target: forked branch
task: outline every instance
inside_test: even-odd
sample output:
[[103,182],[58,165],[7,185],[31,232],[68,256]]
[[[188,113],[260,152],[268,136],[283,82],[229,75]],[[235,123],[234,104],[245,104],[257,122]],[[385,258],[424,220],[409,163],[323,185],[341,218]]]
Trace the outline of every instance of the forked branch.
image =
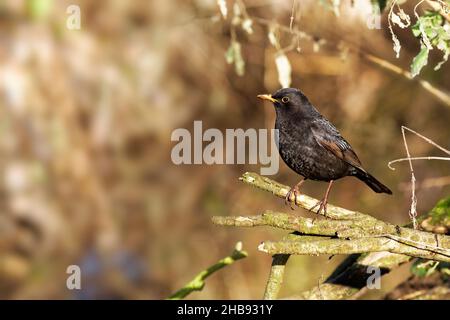
[[[352,260],[337,270],[322,284],[318,288],[301,294],[296,298],[319,298],[319,291],[324,297],[335,298],[347,298],[357,292],[365,286],[366,272],[360,272],[369,266],[380,267],[385,272],[413,258],[422,258],[446,262],[450,262],[450,237],[445,235],[432,233],[394,225],[377,219],[369,215],[328,204],[327,219],[311,219],[288,213],[266,211],[260,215],[250,216],[219,216],[213,217],[213,223],[219,225],[245,227],[268,226],[282,229],[294,232],[280,241],[268,241],[260,243],[258,250],[274,255],[272,267],[266,288],[265,299],[275,299],[281,286],[284,267],[290,255],[349,254]],[[239,180],[282,198],[286,197],[289,187],[255,173],[245,173]],[[291,203],[296,203],[301,207],[307,209],[313,207],[318,200],[305,195],[297,195],[297,199],[290,199]],[[363,276],[352,278],[350,272],[357,272]]]

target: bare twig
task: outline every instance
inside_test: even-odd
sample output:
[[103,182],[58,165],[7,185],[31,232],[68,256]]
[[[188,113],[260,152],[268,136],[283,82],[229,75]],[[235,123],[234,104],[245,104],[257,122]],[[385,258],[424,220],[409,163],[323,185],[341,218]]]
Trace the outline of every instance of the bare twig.
[[407,156],[406,158],[402,158],[393,160],[388,163],[388,167],[393,170],[396,170],[391,165],[395,163],[404,161],[408,161],[411,175],[411,204],[409,212],[409,215],[412,220],[414,229],[418,228],[416,219],[417,215],[417,207],[416,184],[416,179],[414,173],[414,169],[412,163],[413,160],[441,160],[450,161],[450,157],[430,157],[432,156],[424,157],[411,157],[408,145],[405,134],[405,130],[409,131],[445,153],[450,155],[450,151],[439,145],[430,139],[409,128],[405,126],[401,126],[403,140]]
[[[408,127],[404,126],[401,127],[403,128],[401,129],[406,130],[414,134],[435,147],[447,154],[450,155],[450,150],[447,149],[441,146],[429,138],[423,135]],[[397,160],[394,160],[388,163],[388,166],[391,168],[389,169],[396,170],[390,165],[393,163],[398,162],[398,158]]]
[[[418,82],[422,88],[438,99],[448,107],[450,107],[450,95],[446,92],[434,86],[429,82],[418,77],[419,76],[413,77],[411,73],[395,65],[388,61],[369,53],[364,52],[361,48],[347,41],[343,40],[341,41],[345,43],[345,47],[369,61],[387,70],[404,77],[404,78]],[[303,31],[299,30],[294,26],[291,31],[290,26],[285,26],[274,21],[254,16],[250,16],[251,19],[257,23],[272,28],[275,26],[277,30],[286,33],[295,35],[297,37],[297,41],[302,40],[311,41],[315,41],[313,36]]]
[[374,63],[383,68],[390,71],[402,76],[409,80],[413,80],[418,82],[422,87],[424,89],[434,96],[442,102],[448,107],[450,107],[450,95],[444,91],[434,86],[429,82],[424,80],[417,77],[419,76],[413,77],[411,73],[393,64],[386,60],[380,58],[368,53],[360,52],[360,55],[367,60]]
[[413,225],[414,229],[417,229],[417,219],[416,221],[417,213],[417,201],[416,192],[415,194],[416,189],[415,184],[416,180],[409,150],[405,135],[405,128],[406,127],[402,126],[402,135],[405,148],[407,154],[407,158],[408,158],[411,176],[411,204],[409,212],[409,215],[412,220]]
[[[419,157],[403,158],[397,159],[389,162],[389,165],[399,162],[407,161],[426,160],[437,160],[450,161],[450,158],[448,157],[443,157],[429,156],[425,156],[423,157]],[[392,168],[390,169],[394,169],[396,168]]]
[[400,43],[398,39],[393,30],[392,24],[391,20],[392,22],[393,9],[398,0],[393,0],[390,6],[389,12],[388,15],[388,28],[390,32],[394,45],[394,50],[396,53],[396,58],[399,58],[401,47]]
[[289,28],[291,32],[292,34],[293,32],[293,28],[294,22],[296,15],[296,11],[298,3],[298,0],[293,0],[292,6],[290,19]]

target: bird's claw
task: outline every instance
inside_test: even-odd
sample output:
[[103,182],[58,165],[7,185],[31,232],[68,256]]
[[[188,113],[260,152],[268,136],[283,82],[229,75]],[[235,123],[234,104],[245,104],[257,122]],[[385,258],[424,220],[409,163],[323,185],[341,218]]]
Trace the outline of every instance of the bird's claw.
[[[295,210],[296,209],[292,206],[292,202],[295,204],[293,205],[298,205],[297,200],[297,196],[299,192],[298,187],[296,186],[292,188],[291,188],[286,195],[285,200],[285,204],[290,206],[291,210]],[[291,201],[291,196],[294,195],[294,199],[295,200]]]
[[316,213],[316,214],[320,214],[321,211],[323,211],[323,214],[326,218],[327,216],[327,201],[325,199],[321,199],[323,200],[318,201],[315,205],[308,210],[308,211],[312,212],[318,205],[320,207]]

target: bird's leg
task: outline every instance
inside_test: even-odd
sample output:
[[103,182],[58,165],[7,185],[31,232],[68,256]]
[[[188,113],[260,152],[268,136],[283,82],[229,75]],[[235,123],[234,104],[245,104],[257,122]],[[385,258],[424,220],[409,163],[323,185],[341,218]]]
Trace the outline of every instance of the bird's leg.
[[[303,178],[302,180],[298,182],[295,186],[290,189],[286,195],[285,199],[285,203],[287,206],[289,202],[292,194],[294,195],[294,204],[297,205],[297,196],[299,193],[299,189],[300,187],[306,179],[307,178]],[[289,204],[291,209],[294,210],[293,206],[292,208],[292,203]]]
[[309,211],[313,211],[318,205],[319,207],[319,208],[317,212],[318,215],[323,210],[324,215],[326,218],[327,214],[327,208],[328,198],[331,188],[333,181],[334,180],[330,180],[329,184],[326,191],[324,198],[316,203],[313,207],[309,209]]

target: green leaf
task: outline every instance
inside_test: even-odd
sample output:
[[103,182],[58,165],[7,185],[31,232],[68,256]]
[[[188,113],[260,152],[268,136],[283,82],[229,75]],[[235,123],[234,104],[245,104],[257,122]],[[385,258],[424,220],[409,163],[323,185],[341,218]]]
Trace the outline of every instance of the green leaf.
[[419,17],[415,25],[411,27],[412,32],[415,37],[420,38],[425,36],[431,41],[433,45],[436,45],[441,37],[447,33],[445,30],[443,25],[444,21],[443,17],[437,12],[430,11],[426,11],[426,12],[423,16]]
[[416,55],[412,62],[411,67],[412,78],[419,74],[422,68],[426,65],[427,65],[428,59],[429,50],[426,46],[422,46],[422,48],[418,55]]
[[26,8],[27,12],[32,18],[37,20],[41,19],[45,19],[50,13],[53,7],[53,0],[27,0],[26,4]]
[[236,75],[237,74],[240,76],[244,75],[245,71],[245,62],[243,59],[241,51],[241,47],[240,43],[233,39],[228,49],[225,54],[225,58],[227,63],[230,64],[234,63]]
[[443,268],[440,270],[445,280],[449,279],[450,277],[450,268]]
[[225,54],[225,57],[226,61],[228,64],[232,64],[234,61],[234,49],[232,43],[227,50]]
[[372,0],[372,4],[377,4],[379,7],[381,13],[385,8],[387,3],[387,0]]
[[[443,52],[443,59],[435,66],[434,70],[438,70],[448,59],[450,55],[450,31],[449,33],[450,25],[438,11],[426,11],[424,15],[419,17],[416,23],[411,28],[413,35],[421,40],[421,42],[427,46],[429,50],[436,48]],[[412,65],[412,69],[414,69],[413,76],[419,73],[421,68],[426,64],[428,54],[422,47],[422,50],[416,57]]]
[[445,224],[449,221],[450,221],[450,197],[446,197],[448,198],[441,199],[434,208],[433,208],[431,213],[433,226],[434,225]]
[[439,264],[439,262],[430,260],[425,260],[419,259],[412,264],[411,268],[411,272],[415,275],[419,277],[427,277],[434,273]]

